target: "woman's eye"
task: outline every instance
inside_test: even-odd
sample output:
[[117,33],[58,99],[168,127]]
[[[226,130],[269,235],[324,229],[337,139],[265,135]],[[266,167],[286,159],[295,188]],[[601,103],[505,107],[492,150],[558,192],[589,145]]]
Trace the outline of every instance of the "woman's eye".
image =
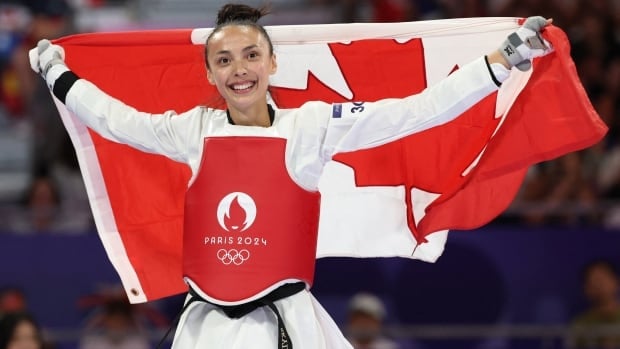
[[217,61],[218,64],[227,64],[231,61],[228,58],[224,57],[220,58]]
[[254,52],[252,52],[248,54],[248,58],[253,59],[258,57],[259,56],[258,53]]

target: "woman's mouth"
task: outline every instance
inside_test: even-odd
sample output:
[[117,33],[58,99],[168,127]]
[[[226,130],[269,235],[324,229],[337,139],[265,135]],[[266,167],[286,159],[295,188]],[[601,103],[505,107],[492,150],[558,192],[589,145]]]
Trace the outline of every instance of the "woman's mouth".
[[244,82],[236,83],[229,85],[229,88],[233,90],[235,93],[239,93],[241,94],[249,92],[256,84],[256,82],[254,81],[248,81]]

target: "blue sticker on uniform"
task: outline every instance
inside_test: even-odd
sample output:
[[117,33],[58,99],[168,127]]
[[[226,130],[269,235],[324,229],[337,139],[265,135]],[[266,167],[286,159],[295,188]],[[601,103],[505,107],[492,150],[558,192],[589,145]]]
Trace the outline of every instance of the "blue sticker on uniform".
[[335,118],[341,118],[342,114],[342,104],[333,104],[332,117]]

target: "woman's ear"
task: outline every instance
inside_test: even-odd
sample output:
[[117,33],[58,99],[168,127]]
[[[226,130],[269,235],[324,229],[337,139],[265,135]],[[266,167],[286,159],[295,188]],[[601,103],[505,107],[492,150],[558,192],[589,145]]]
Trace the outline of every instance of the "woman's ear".
[[272,75],[276,73],[277,69],[277,64],[276,55],[274,54],[272,54],[271,59],[271,65],[272,65],[270,73]]
[[207,68],[207,78],[210,84],[215,85],[215,82],[211,72],[210,69]]

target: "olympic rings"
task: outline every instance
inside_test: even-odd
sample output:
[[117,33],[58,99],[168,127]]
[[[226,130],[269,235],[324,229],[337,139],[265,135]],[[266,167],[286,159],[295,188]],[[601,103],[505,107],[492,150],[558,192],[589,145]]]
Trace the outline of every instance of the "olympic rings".
[[235,249],[228,250],[224,249],[220,249],[217,253],[217,258],[225,265],[233,264],[237,265],[241,265],[244,261],[248,260],[250,256],[250,252],[245,249],[239,251]]

